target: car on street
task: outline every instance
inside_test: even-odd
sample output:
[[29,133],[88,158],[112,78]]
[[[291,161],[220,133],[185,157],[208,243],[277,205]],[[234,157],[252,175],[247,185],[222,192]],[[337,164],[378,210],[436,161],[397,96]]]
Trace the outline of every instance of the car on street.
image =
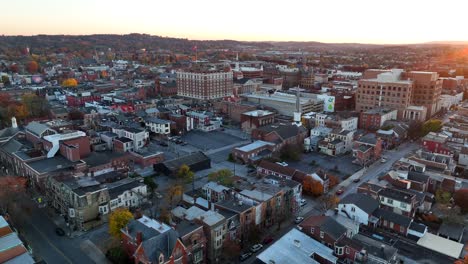
[[247,252],[245,253],[244,253],[239,256],[239,260],[241,261],[245,261],[246,260],[251,256],[252,256],[252,253],[251,252]]
[[303,206],[304,206],[308,203],[307,202],[305,199],[301,199],[300,201],[300,205]]
[[56,234],[59,236],[64,236],[65,235],[65,231],[61,228],[57,227],[55,230]]
[[344,191],[341,187],[340,189],[336,191],[336,195],[341,195]]
[[301,223],[304,219],[304,217],[298,216],[295,218],[295,223],[297,224]]
[[250,251],[253,253],[255,253],[259,251],[263,248],[263,245],[261,244],[256,244],[250,247]]
[[277,162],[275,163],[284,167],[288,166],[288,163],[284,162]]
[[357,178],[352,181],[355,183],[356,183],[360,182],[360,178]]
[[262,243],[265,245],[270,244],[274,239],[271,237],[265,237],[267,238],[263,239]]
[[382,158],[381,161],[381,163],[385,163],[387,160],[384,158]]

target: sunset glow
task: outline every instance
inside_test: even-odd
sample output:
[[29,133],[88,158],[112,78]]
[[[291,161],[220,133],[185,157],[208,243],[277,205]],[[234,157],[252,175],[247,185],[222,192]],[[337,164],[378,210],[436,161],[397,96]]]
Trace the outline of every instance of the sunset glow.
[[183,0],[167,1],[133,0],[135,1],[109,0],[91,1],[50,0],[38,1],[19,0],[2,3],[2,18],[0,22],[0,33],[7,35],[66,34],[116,34],[137,33],[194,39],[228,39],[260,41],[264,40],[381,43],[415,43],[435,41],[467,40],[466,27],[466,13],[468,2],[464,0],[428,1],[406,1],[402,0],[386,1],[356,0],[306,1],[295,0],[289,1],[249,1],[245,0],[229,1],[202,0],[198,1]]

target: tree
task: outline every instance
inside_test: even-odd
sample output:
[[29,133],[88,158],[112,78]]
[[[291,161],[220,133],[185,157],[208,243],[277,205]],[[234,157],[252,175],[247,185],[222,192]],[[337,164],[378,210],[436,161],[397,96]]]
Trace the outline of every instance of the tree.
[[422,132],[421,136],[425,136],[426,135],[430,132],[439,132],[442,127],[442,121],[437,119],[433,119],[426,121],[422,126]]
[[328,175],[329,177],[329,187],[330,189],[336,186],[339,182],[339,181],[338,177],[337,177],[333,175]]
[[77,80],[73,78],[69,78],[67,79],[62,82],[62,86],[67,87],[76,87],[78,84]]
[[304,178],[303,183],[303,191],[304,191],[312,195],[317,197],[323,194],[323,188],[322,184],[318,181],[309,176],[308,176]]
[[182,181],[186,183],[190,182],[193,180],[194,174],[191,170],[190,167],[185,164],[183,164],[179,169],[176,176],[178,180],[178,181]]
[[21,105],[18,105],[14,108],[16,113],[15,116],[17,119],[22,120],[30,116],[29,115],[27,108],[24,104],[19,104]]
[[339,203],[339,199],[336,195],[332,195],[328,194],[329,195],[320,196],[322,197],[318,198],[318,204],[321,211],[324,212],[328,211],[328,210],[336,208],[337,204]]
[[452,197],[450,192],[445,191],[442,189],[438,189],[437,191],[436,189],[435,199],[437,203],[445,204],[449,203],[449,202]]
[[144,178],[144,182],[147,186],[151,193],[153,193],[155,189],[156,189],[158,185],[154,182],[153,177],[149,176]]
[[26,70],[31,74],[37,73],[38,69],[39,71],[39,66],[37,62],[35,61],[29,61],[26,65]]
[[459,206],[462,213],[467,213],[468,211],[468,189],[461,189],[456,191],[453,198],[454,198],[454,203],[458,206]]
[[5,213],[10,211],[14,209],[18,205],[17,202],[19,202],[21,198],[22,194],[26,193],[26,186],[27,182],[26,178],[17,176],[2,176],[0,179],[0,209],[3,211],[0,213]]
[[4,74],[1,78],[1,82],[6,86],[9,86],[11,83],[9,77],[5,75]]
[[422,123],[419,121],[413,121],[409,124],[408,133],[408,137],[412,139],[416,139],[420,137],[421,137],[422,133]]
[[181,185],[174,185],[170,187],[169,188],[167,191],[167,197],[169,201],[171,207],[172,207],[174,199],[178,197],[181,197],[183,193],[183,186]]
[[17,64],[12,64],[9,66],[9,70],[14,73],[18,73],[19,72],[19,68]]
[[221,169],[221,170],[214,172],[210,173],[208,176],[208,180],[211,181],[217,182],[222,185],[230,187],[232,186],[234,181],[233,176],[234,176],[232,171],[228,169]]
[[119,208],[112,212],[109,218],[109,233],[116,238],[120,238],[121,234],[121,229],[125,227],[133,218],[133,214],[127,209],[123,208]]
[[45,115],[47,113],[48,109],[48,103],[45,98],[35,95],[37,94],[31,93],[27,93],[22,96],[21,99],[22,104],[25,106],[28,113],[28,115],[36,117]]
[[223,253],[230,259],[232,259],[239,256],[241,252],[241,248],[239,244],[234,241],[230,239],[225,239],[224,243],[223,244]]
[[299,161],[301,157],[301,149],[299,146],[291,144],[285,144],[280,151],[280,157],[282,160],[291,161]]

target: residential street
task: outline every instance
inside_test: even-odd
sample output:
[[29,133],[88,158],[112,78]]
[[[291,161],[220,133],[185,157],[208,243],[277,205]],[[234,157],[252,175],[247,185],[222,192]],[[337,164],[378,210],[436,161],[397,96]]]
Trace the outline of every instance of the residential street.
[[106,263],[106,261],[101,258],[100,251],[96,253],[97,247],[83,247],[91,242],[85,238],[70,238],[66,236],[58,236],[55,232],[56,226],[52,220],[46,214],[46,208],[38,208],[37,205],[33,205],[30,214],[28,214],[29,219],[21,223],[17,221],[16,224],[20,232],[26,239],[33,251],[33,255],[41,257],[38,259],[46,261],[49,264],[69,264],[74,263],[79,264]]

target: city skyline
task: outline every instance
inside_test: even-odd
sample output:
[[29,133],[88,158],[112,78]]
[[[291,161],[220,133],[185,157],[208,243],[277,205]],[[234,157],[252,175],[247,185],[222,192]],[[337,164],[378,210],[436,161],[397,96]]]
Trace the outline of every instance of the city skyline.
[[468,41],[463,34],[463,11],[468,7],[468,3],[458,0],[446,0],[443,7],[435,0],[418,3],[395,0],[390,4],[376,6],[374,2],[369,0],[347,1],[337,0],[325,3],[313,3],[297,0],[289,1],[286,5],[279,1],[270,1],[268,4],[242,0],[231,6],[211,0],[197,2],[181,0],[174,4],[137,0],[130,5],[123,1],[100,1],[96,3],[90,0],[79,1],[81,2],[48,0],[39,2],[25,0],[6,3],[3,9],[11,11],[3,14],[4,18],[0,23],[3,35],[31,35],[44,34],[57,35],[122,34],[139,33],[196,40],[211,40],[230,39],[242,41],[315,41],[329,43],[409,44],[422,43],[437,41]]

